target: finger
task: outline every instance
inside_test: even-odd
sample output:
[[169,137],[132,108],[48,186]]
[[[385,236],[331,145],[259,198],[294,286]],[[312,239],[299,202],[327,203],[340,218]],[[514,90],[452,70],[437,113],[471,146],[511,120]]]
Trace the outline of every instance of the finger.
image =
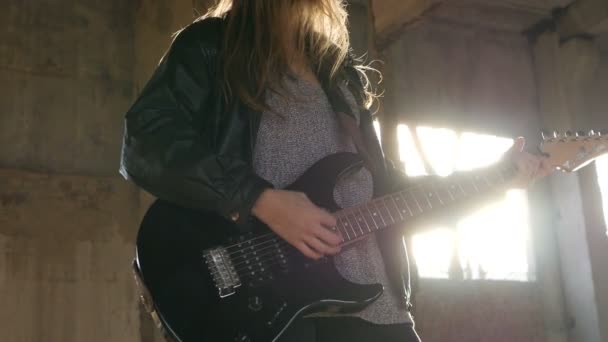
[[331,214],[325,210],[321,209],[320,211],[320,215],[319,219],[322,225],[328,228],[331,228],[336,226],[337,222],[336,218]]
[[531,158],[528,162],[528,174],[531,179],[535,178],[539,170],[540,166],[540,162],[539,160],[535,158]]
[[522,152],[525,145],[525,140],[523,137],[519,137],[515,139],[513,144],[511,148],[509,149],[508,153],[512,154],[516,152]]
[[297,243],[295,246],[298,250],[306,256],[312,259],[316,260],[321,259],[322,255],[312,250],[307,244],[302,241],[302,242]]
[[314,230],[313,232],[314,236],[320,239],[321,240],[325,243],[331,246],[336,246],[340,245],[343,241],[343,238],[338,234],[327,229],[323,227],[319,227],[319,228]]
[[541,161],[542,176],[547,176],[553,173],[555,169],[552,166],[547,158],[543,158]]
[[525,154],[524,153],[521,157],[522,171],[526,174],[532,174],[539,165],[540,164],[539,160],[535,157],[531,155]]
[[525,138],[523,137],[517,137],[514,143],[514,150],[518,152],[522,152],[524,147],[525,147]]
[[339,252],[339,247],[335,247],[329,246],[321,241],[321,240],[315,237],[312,237],[306,240],[306,244],[310,247],[316,252],[321,254],[322,255],[331,255],[335,254]]

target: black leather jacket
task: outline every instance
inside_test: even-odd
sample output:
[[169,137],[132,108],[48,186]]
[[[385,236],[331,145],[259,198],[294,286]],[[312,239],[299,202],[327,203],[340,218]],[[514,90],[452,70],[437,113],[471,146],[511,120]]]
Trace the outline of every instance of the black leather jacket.
[[[190,25],[178,35],[139,97],[127,113],[120,172],[125,177],[155,196],[186,207],[215,212],[234,222],[236,227],[246,231],[252,207],[260,193],[273,185],[255,174],[252,168],[252,156],[261,114],[250,110],[239,102],[227,109],[219,82],[218,68],[223,24],[222,19],[207,19]],[[359,129],[374,166],[374,186],[376,195],[394,189],[406,179],[385,161],[373,127],[371,114],[362,108]],[[378,239],[389,276],[407,303],[409,295],[409,276],[407,270],[405,248],[397,230],[386,230],[378,233]],[[324,87],[334,110],[353,115],[341,92],[331,87]],[[357,71],[347,65],[343,71],[350,86],[361,86]]]

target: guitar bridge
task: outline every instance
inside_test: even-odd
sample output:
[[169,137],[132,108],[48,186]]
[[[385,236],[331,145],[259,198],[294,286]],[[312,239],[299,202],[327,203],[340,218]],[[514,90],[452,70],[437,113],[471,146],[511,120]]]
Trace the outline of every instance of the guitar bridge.
[[241,286],[241,282],[232,261],[224,248],[216,248],[212,249],[206,250],[203,253],[204,260],[211,274],[219,293],[220,298],[227,297],[235,293],[236,289]]

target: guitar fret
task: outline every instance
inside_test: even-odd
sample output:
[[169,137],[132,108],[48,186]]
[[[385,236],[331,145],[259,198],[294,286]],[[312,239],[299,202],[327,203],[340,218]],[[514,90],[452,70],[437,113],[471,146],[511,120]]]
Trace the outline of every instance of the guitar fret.
[[393,221],[393,223],[395,223],[402,220],[401,215],[400,216],[398,209],[396,212],[395,209],[394,204],[390,198],[389,197],[391,196],[385,196],[381,198],[389,214]]
[[356,238],[357,236],[355,232],[351,222],[350,221],[348,213],[345,213],[346,219],[346,226],[350,229],[353,234],[353,238]]
[[355,224],[353,223],[352,216],[349,210],[346,210],[344,214],[346,218],[347,222],[347,226],[350,230],[352,236],[353,234],[353,238],[357,238],[357,234],[355,230]]
[[360,221],[363,221],[365,224],[367,231],[368,232],[372,232],[371,228],[370,228],[368,223],[362,210],[360,206],[356,208],[359,212],[360,217]]
[[437,192],[437,188],[434,183],[431,183],[431,187],[435,194],[436,194],[436,198],[437,198],[441,206],[443,206],[445,205],[438,191]]
[[457,183],[457,184],[461,191],[464,197],[468,196],[468,195],[464,190],[460,183],[461,182]]
[[422,192],[422,195],[428,204],[429,208],[429,209],[433,209],[433,207],[429,199],[429,197],[427,193],[423,187],[421,185],[418,190]]
[[[383,198],[381,198],[379,200],[380,202],[377,206],[379,209],[383,218],[386,217],[386,220],[382,219],[386,222],[388,222],[388,225],[396,223],[396,222],[393,217]],[[386,215],[385,213],[386,211]],[[390,222],[389,220],[390,218]]]
[[400,209],[397,205],[395,199],[393,195],[388,196],[390,197],[395,208],[397,213],[399,214],[401,220],[404,220],[404,216],[401,214],[401,210]]
[[356,230],[358,226],[360,232],[362,233],[360,234],[363,235],[363,230],[362,230],[360,225],[354,212],[350,211],[350,216],[354,222],[355,224],[350,223],[352,228],[354,236],[358,238],[358,234]]
[[[342,225],[341,229],[342,229],[341,233],[347,234],[346,235],[347,240],[350,240],[350,235],[348,233],[344,224],[343,217],[338,216],[338,223]],[[342,235],[343,241],[344,243],[344,235]]]
[[379,228],[379,227],[374,216],[377,216],[370,210],[369,206],[366,206],[366,208],[370,214],[370,216],[373,222],[374,222],[375,228],[377,231]]
[[347,241],[347,234],[345,234],[345,230],[344,227],[340,227],[338,224],[336,227],[339,234],[342,240],[341,242],[343,243]]
[[[356,220],[362,235],[365,235],[362,224],[361,225],[361,220],[362,220],[360,216],[358,216],[359,214],[355,212],[353,215],[355,217],[355,221]],[[359,208],[355,208],[356,211]]]
[[443,189],[444,193],[444,200],[447,202],[454,202],[455,200],[455,198],[450,189],[446,184],[446,183],[442,181],[439,186]]
[[433,209],[435,205],[436,206],[441,206],[442,204],[440,200],[438,202],[437,196],[435,192],[432,188],[432,183],[430,183],[422,187],[421,188],[421,189],[424,194],[426,200],[429,204],[429,209]]
[[415,216],[414,215],[409,206],[407,203],[407,202],[403,196],[403,191],[398,193],[397,194],[397,200],[405,206],[405,208],[400,208],[400,210],[405,214],[405,210],[406,208],[409,213],[410,218],[411,217]]
[[423,210],[420,204],[416,198],[411,192],[411,191],[404,193],[407,194],[409,193],[410,195],[414,200],[414,202],[418,208],[419,212],[419,213],[423,213]]
[[372,201],[371,203],[374,207],[375,208],[374,213],[374,215],[379,216],[382,222],[382,227],[388,226],[387,225],[380,210],[379,211],[377,204],[376,206],[376,201]]
[[476,192],[478,193],[480,192],[478,187],[477,186],[476,182],[478,182],[478,176],[474,176],[472,177],[468,177],[468,178],[473,186]]
[[[450,187],[449,186],[445,188],[445,189],[449,195],[451,200],[451,201],[455,201],[455,198],[450,190]],[[441,184],[445,187],[445,183]]]
[[493,184],[489,181],[488,180],[487,175],[481,175],[482,180],[485,182],[487,187],[491,187],[495,184]]
[[417,216],[433,209],[444,207],[454,202],[467,198],[476,193],[491,189],[506,182],[513,176],[515,171],[514,166],[507,168],[497,168],[474,174],[467,173],[419,185],[374,199],[365,204],[348,209],[341,210],[336,216],[337,222],[333,229],[339,231],[343,241],[351,241],[380,229],[403,221],[407,218]]
[[[352,231],[350,227],[350,222],[349,224],[347,215],[344,215],[343,220],[344,228],[345,231],[347,235],[349,240],[351,240],[355,238],[353,235],[352,237],[349,231],[350,230]],[[346,219],[345,221],[344,219],[345,217]]]
[[[367,206],[368,205],[360,207],[360,209],[361,213],[367,225],[370,232],[376,229],[376,226],[374,221],[368,209],[367,210]],[[371,225],[370,223],[371,221]]]

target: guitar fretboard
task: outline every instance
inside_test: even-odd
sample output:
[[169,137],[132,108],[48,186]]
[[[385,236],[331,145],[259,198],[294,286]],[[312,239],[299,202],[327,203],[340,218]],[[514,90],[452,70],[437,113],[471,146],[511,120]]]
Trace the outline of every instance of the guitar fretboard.
[[333,214],[338,219],[336,228],[343,238],[344,243],[355,240],[377,231],[445,208],[473,197],[491,192],[506,184],[515,174],[515,167],[507,162],[508,165],[501,165],[480,173],[468,172],[421,184],[418,184],[406,189],[380,197],[361,205],[341,210]]

